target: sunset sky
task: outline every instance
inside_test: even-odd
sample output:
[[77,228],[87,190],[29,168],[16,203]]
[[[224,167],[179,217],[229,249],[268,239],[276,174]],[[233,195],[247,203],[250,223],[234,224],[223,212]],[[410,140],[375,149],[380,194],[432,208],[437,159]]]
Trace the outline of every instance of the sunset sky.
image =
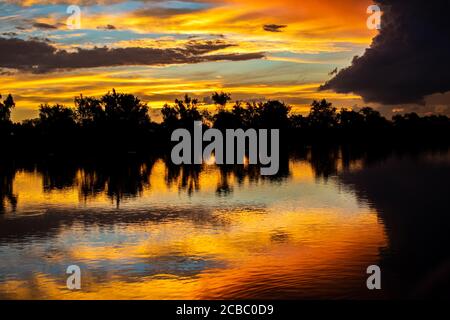
[[[12,117],[17,121],[37,116],[39,103],[62,103],[73,107],[73,97],[81,94],[98,96],[112,89],[136,94],[153,109],[158,110],[164,103],[188,93],[208,104],[206,97],[215,91],[223,90],[232,94],[233,100],[250,100],[279,99],[294,106],[296,111],[305,112],[313,99],[328,98],[340,107],[361,106],[365,104],[360,95],[351,93],[340,94],[330,91],[318,91],[319,87],[334,76],[329,73],[335,69],[340,70],[351,65],[353,57],[363,55],[378,32],[367,28],[367,8],[373,1],[357,0],[336,1],[286,0],[268,2],[253,0],[202,0],[180,1],[150,0],[133,1],[115,0],[23,0],[1,0],[0,5],[0,63],[0,94],[12,93],[17,104]],[[76,4],[82,9],[80,30],[70,30],[67,26],[67,6]],[[368,104],[388,112],[402,110],[401,106],[384,107],[382,103]],[[434,106],[443,107],[437,101]]]

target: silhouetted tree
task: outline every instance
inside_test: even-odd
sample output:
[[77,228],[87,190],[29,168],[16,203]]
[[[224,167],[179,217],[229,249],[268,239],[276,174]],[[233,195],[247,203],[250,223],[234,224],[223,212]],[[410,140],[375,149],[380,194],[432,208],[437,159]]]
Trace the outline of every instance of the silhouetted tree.
[[179,115],[182,125],[191,126],[194,121],[201,121],[202,117],[199,111],[198,110],[198,101],[197,99],[193,99],[187,95],[186,94],[184,98],[185,99],[181,100],[176,99],[175,102]]
[[[150,118],[148,114],[148,106],[140,101],[141,100],[131,94],[117,93],[114,88],[111,93],[109,92],[101,98],[102,104],[103,102],[106,119],[110,125],[117,126],[125,126],[129,128],[144,126],[150,124]],[[98,109],[94,105],[94,109]]]
[[[78,139],[76,134],[77,128],[75,114],[73,109],[57,104],[51,106],[47,104],[42,104],[39,109],[39,120],[36,127],[38,135],[29,137],[31,138],[30,144],[32,143],[31,148],[35,149],[43,149],[37,151],[41,152],[41,151],[53,153],[59,150],[70,150],[74,149],[75,141]],[[39,148],[33,141],[38,143],[43,146],[43,148]]]
[[401,115],[397,115],[393,116],[393,119],[394,125],[400,128],[404,129],[408,129],[419,126],[421,118],[415,113],[406,113],[408,114]]
[[52,131],[65,131],[74,128],[76,124],[75,119],[75,113],[72,109],[59,104],[51,106],[47,104],[42,104],[39,108],[39,123],[44,129]]
[[312,127],[319,129],[327,129],[336,127],[337,123],[337,117],[336,108],[332,106],[332,103],[327,102],[325,99],[320,101],[313,101],[310,112],[309,117],[309,122]]
[[202,121],[203,119],[202,115],[198,109],[198,100],[185,95],[184,99],[180,100],[176,98],[174,106],[165,105],[162,110],[163,120],[163,125],[169,128],[180,127],[187,128],[191,128],[194,121]]
[[213,127],[218,129],[221,130],[231,129],[235,129],[243,127],[244,123],[242,122],[241,121],[240,117],[236,115],[233,111],[229,111],[224,109],[219,109],[217,113],[213,116]]
[[161,112],[163,119],[163,125],[164,125],[169,128],[174,128],[178,126],[179,118],[179,113],[176,107],[173,107],[167,104],[165,104],[162,109]]
[[[3,103],[0,101],[0,122],[10,122],[11,116],[11,112],[14,107],[15,107],[15,103],[11,94],[9,94],[5,100],[4,99]],[[2,97],[0,94],[0,100]]]
[[388,121],[381,115],[379,111],[377,111],[372,108],[369,107],[365,107],[361,109],[359,113],[363,115],[365,124],[369,129],[380,129],[380,130],[384,128],[388,125]]
[[289,117],[290,128],[296,130],[300,129],[304,129],[308,127],[308,118],[303,116],[304,115],[296,114],[291,114]]
[[237,120],[241,123],[241,127],[246,128],[252,127],[255,122],[256,116],[257,118],[258,105],[254,102],[252,103],[248,102],[244,107],[242,103],[237,101],[233,107],[232,113],[234,114]]
[[337,119],[341,128],[345,130],[361,130],[364,126],[365,121],[364,116],[359,112],[357,112],[353,110],[349,110],[345,108],[341,110],[337,116]]
[[225,108],[227,103],[230,101],[231,101],[231,97],[229,94],[222,92],[221,93],[215,92],[211,97],[213,101],[216,105],[222,107],[220,108]]
[[267,102],[259,104],[257,108],[256,115],[254,122],[254,126],[257,128],[265,128],[282,129],[286,129],[289,125],[289,113],[291,109],[289,106],[279,101],[267,101]]
[[75,98],[76,114],[78,122],[84,127],[88,127],[97,126],[105,121],[106,115],[105,111],[103,108],[100,100],[93,97],[85,97],[81,95]]

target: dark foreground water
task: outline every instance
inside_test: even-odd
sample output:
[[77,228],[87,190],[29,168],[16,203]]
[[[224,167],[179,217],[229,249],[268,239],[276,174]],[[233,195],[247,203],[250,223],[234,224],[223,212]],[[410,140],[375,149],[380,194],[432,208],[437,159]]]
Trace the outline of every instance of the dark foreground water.
[[[450,155],[449,151],[397,152],[349,152],[340,148],[323,150],[308,149],[291,156],[283,162],[280,176],[269,179],[260,178],[258,167],[221,168],[212,166],[176,168],[168,165],[162,159],[140,160],[134,158],[80,162],[54,158],[36,162],[4,161],[0,166],[0,298],[15,299],[198,299],[259,298],[269,299],[334,298],[387,298],[450,297],[450,207],[449,203]],[[374,264],[380,266],[382,273],[382,291],[369,291],[366,286],[366,267]],[[82,269],[82,288],[78,292],[66,289],[66,267],[77,264]]]

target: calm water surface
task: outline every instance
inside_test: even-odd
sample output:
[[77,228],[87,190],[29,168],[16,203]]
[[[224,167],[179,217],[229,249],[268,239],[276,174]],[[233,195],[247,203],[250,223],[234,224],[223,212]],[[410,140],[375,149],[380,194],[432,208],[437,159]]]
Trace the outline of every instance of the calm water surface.
[[[219,168],[215,166],[173,168],[160,159],[146,161],[128,160],[118,163],[109,161],[81,164],[59,159],[31,164],[7,163],[0,168],[0,298],[15,299],[203,299],[254,298],[274,299],[287,298],[378,298],[427,296],[440,292],[439,285],[449,279],[450,231],[448,196],[450,172],[450,152],[434,152],[349,156],[337,149],[324,152],[309,151],[285,161],[281,176],[271,179],[262,179],[257,168]],[[383,290],[375,292],[366,289],[366,267],[379,264],[383,272]],[[82,269],[82,291],[71,291],[66,288],[66,267],[75,264]]]

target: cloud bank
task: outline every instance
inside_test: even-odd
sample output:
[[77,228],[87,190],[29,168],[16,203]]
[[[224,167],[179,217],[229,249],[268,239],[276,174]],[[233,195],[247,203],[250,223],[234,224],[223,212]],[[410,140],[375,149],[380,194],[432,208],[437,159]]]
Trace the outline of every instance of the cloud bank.
[[320,90],[332,90],[338,93],[354,93],[362,96],[365,101],[392,105],[408,103],[423,103],[428,95],[450,91],[450,25],[448,16],[450,11],[450,2],[446,0],[439,0],[426,2],[419,0],[402,1],[398,0],[376,0],[383,12],[382,27],[379,34],[374,39],[370,47],[365,52],[363,56],[354,58],[350,67],[342,70],[333,78],[322,86]]
[[227,54],[213,53],[219,50],[234,46],[221,40],[191,41],[181,48],[143,48],[139,47],[117,48],[98,47],[91,49],[78,48],[71,52],[64,50],[60,50],[48,43],[36,40],[26,40],[15,38],[0,38],[0,50],[1,54],[0,67],[35,73],[45,73],[60,70],[101,67],[108,67],[130,65],[144,65],[151,66],[181,64],[188,64],[215,61],[240,61],[264,58],[264,53],[233,53]]

